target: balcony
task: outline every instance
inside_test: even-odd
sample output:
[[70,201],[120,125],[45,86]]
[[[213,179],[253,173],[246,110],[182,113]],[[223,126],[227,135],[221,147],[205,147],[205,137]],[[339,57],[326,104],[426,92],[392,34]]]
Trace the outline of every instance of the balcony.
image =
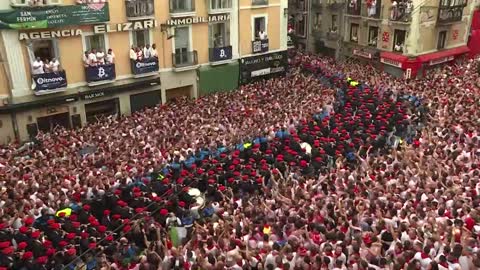
[[155,10],[154,7],[154,0],[126,0],[125,2],[127,19],[130,20],[139,20],[146,19],[154,17]]
[[389,20],[392,22],[401,23],[410,23],[412,18],[411,17],[413,7],[412,5],[407,3],[408,2],[399,2],[398,5],[390,8]]
[[170,0],[169,3],[170,13],[171,17],[184,17],[195,16],[195,0]]
[[458,22],[462,20],[463,16],[463,11],[464,7],[462,6],[458,6],[454,7],[440,7],[438,15],[437,22],[439,24],[446,24]]
[[187,70],[195,67],[198,63],[197,51],[181,51],[177,48],[178,53],[172,53],[172,63],[174,68],[178,70],[178,69]]
[[349,0],[352,1],[348,3],[347,8],[347,15],[354,16],[360,16],[361,14],[361,5],[364,4],[360,1],[355,1]]
[[40,74],[32,74],[32,86],[35,95],[40,95],[53,93],[63,91],[67,87],[67,83],[66,72],[63,70],[56,72],[52,72]]
[[63,1],[59,0],[40,0],[36,1],[26,0],[10,0],[10,3],[12,7],[35,7],[50,6],[61,5]]
[[151,57],[138,61],[140,60],[130,60],[131,64],[131,69],[133,75],[134,73],[134,77],[144,77],[154,75],[158,73],[159,69],[159,62],[157,57]]
[[252,6],[257,6],[255,7],[262,6],[268,6],[268,0],[252,0]]
[[326,33],[326,37],[328,40],[335,41],[333,40],[338,40],[340,36],[337,31],[329,31]]
[[260,53],[268,52],[269,48],[269,41],[268,39],[264,39],[262,40],[258,39],[253,41],[252,42],[252,52],[253,54]]
[[209,6],[208,13],[211,14],[215,14],[228,13],[231,11],[232,7],[232,0],[209,0]]
[[381,3],[382,2],[377,2],[375,6],[368,6],[368,4],[366,3],[362,4],[361,11],[361,16],[367,19],[374,20],[380,20],[382,19],[383,7]]
[[209,61],[213,63],[213,62],[217,62],[226,61],[232,59],[232,46],[223,46],[225,47],[221,47],[209,48]]
[[89,66],[85,68],[85,70],[86,80],[89,86],[93,86],[98,85],[109,83],[114,81],[116,77],[115,64],[104,64],[106,65]]
[[338,10],[342,9],[345,3],[344,0],[329,0],[327,4],[329,9],[332,10]]

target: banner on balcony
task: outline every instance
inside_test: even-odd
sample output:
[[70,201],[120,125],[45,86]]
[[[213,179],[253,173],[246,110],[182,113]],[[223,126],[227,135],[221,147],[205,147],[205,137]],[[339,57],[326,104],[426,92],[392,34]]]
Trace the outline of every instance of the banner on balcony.
[[109,64],[111,65],[103,65],[86,67],[86,78],[88,83],[94,82],[110,80],[114,80],[116,76],[115,69],[115,65],[113,64]]
[[252,42],[252,53],[260,53],[267,52],[269,49],[269,44],[268,39],[263,39],[265,40],[256,40]]
[[39,74],[32,75],[32,88],[34,91],[35,95],[41,95],[56,92],[61,89],[67,88],[67,80],[65,71],[58,71],[60,72],[55,72]]
[[212,53],[211,57],[212,57],[211,61],[222,61],[227,60],[232,58],[232,47],[230,46],[226,46],[228,47],[222,47],[212,48]]
[[137,75],[150,73],[157,72],[158,72],[159,68],[158,58],[151,57],[151,58],[144,59],[140,61],[137,61],[131,60],[133,74]]
[[288,58],[287,51],[282,51],[263,55],[244,58],[240,59],[240,80],[242,84],[246,84],[259,79],[265,79],[269,77],[278,76],[284,76],[286,73],[288,65]]
[[92,24],[109,21],[109,7],[107,2],[102,4],[85,4],[58,6],[34,7],[26,7],[18,9],[14,9],[0,12],[0,29],[15,29],[19,30],[26,29],[40,29],[60,27],[74,25],[81,25]]

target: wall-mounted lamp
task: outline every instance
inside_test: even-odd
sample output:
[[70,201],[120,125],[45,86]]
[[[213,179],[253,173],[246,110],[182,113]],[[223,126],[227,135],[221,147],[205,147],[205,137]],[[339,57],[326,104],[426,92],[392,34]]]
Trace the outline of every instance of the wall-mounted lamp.
[[284,16],[288,16],[288,8],[284,8]]
[[161,32],[163,32],[167,34],[167,40],[168,40],[174,37],[175,35],[171,33],[172,26],[167,24],[162,24],[160,25],[161,29]]

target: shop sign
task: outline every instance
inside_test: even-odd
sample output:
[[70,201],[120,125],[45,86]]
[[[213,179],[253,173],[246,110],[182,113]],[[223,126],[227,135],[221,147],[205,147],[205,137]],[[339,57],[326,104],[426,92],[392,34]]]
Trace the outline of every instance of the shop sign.
[[20,32],[19,35],[19,40],[30,40],[47,39],[64,37],[68,37],[81,36],[82,34],[82,30],[80,29],[66,29],[62,30],[46,31],[24,32]]
[[156,20],[151,19],[151,20],[140,21],[130,22],[121,23],[109,25],[110,24],[95,25],[93,31],[95,34],[99,34],[115,32],[133,31],[149,29],[158,26],[158,24]]
[[105,91],[101,90],[103,91],[99,91],[87,93],[82,96],[82,99],[87,100],[93,99],[105,96],[106,95]]
[[257,53],[261,53],[268,52],[269,48],[269,40],[267,39],[263,39],[265,40],[258,40],[252,41],[252,52],[253,54]]
[[282,75],[286,74],[287,69],[288,65],[288,60],[287,51],[282,51],[263,55],[244,58],[240,59],[240,75],[241,83],[244,84],[248,83],[256,79],[259,79],[265,76],[276,75]]
[[55,90],[61,89],[67,87],[67,80],[65,71],[60,71],[58,72],[53,72],[49,73],[37,74],[32,75],[32,82],[33,88],[35,95],[41,95],[56,92]]
[[443,63],[450,61],[454,59],[454,56],[447,56],[449,57],[444,57],[434,60],[429,61],[429,65],[431,66]]
[[402,68],[402,63],[398,61],[386,58],[381,57],[383,58],[380,59],[380,63],[381,62],[388,65],[394,66],[400,68]]
[[114,80],[116,76],[115,70],[115,66],[114,64],[110,64],[108,65],[104,65],[92,66],[86,67],[86,78],[88,83],[103,81],[110,80]]
[[42,29],[60,27],[75,25],[83,25],[92,24],[109,21],[109,6],[107,2],[103,4],[93,4],[66,5],[37,7],[27,7],[9,10],[0,12],[0,29],[14,29],[18,30],[31,29]]
[[210,61],[213,62],[218,61],[222,61],[232,59],[232,46],[225,46],[227,47],[222,47],[212,48],[211,51],[211,57]]
[[202,23],[218,22],[222,21],[226,21],[230,20],[230,14],[218,14],[216,15],[210,15],[207,17],[190,17],[173,19],[167,20],[166,24],[170,26],[188,25]]
[[354,55],[360,56],[365,58],[372,59],[372,54],[364,51],[362,50],[354,49],[353,52]]
[[132,70],[133,74],[137,75],[150,73],[157,72],[158,72],[159,68],[158,58],[151,57],[151,58],[144,59],[140,61],[132,60],[131,59]]

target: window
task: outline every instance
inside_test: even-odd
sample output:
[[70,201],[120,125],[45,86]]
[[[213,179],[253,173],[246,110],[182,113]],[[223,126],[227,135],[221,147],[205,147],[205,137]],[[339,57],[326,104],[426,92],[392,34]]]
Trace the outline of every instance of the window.
[[96,34],[98,35],[91,35],[85,36],[85,49],[86,51],[90,51],[93,49],[97,50],[98,51],[106,51],[105,39],[105,35],[101,34]]
[[[58,60],[59,55],[58,48],[57,40],[34,40],[27,45],[30,61],[32,65],[32,73],[35,74],[45,73],[55,71],[53,70],[48,70],[50,65],[46,65],[50,63],[55,59]],[[36,66],[35,63],[37,59],[42,63],[40,66]]]
[[175,61],[177,65],[180,64],[188,63],[188,59],[189,59],[188,55],[190,43],[189,45],[189,27],[187,26],[185,27],[176,27],[175,30],[175,36],[174,40],[175,44]]
[[338,20],[337,22],[338,16],[336,15],[332,15],[331,26],[330,32],[337,32],[338,30]]
[[148,44],[152,44],[150,42],[150,31],[148,30],[139,30],[135,31],[132,31],[132,45],[136,47],[142,47]]
[[170,0],[170,11],[175,13],[192,12],[195,10],[194,1],[195,0]]
[[445,47],[447,35],[447,31],[440,31],[438,36],[437,47],[438,50],[446,48]]
[[314,19],[314,29],[319,30],[321,27],[321,13],[316,13]]
[[357,24],[352,23],[351,25],[350,32],[350,41],[353,42],[358,42],[358,35],[359,25]]
[[368,45],[373,47],[377,47],[378,33],[378,27],[374,27],[372,26],[370,27],[369,28],[368,41]]
[[306,11],[306,5],[304,0],[297,0],[296,3],[297,9],[301,11]]
[[61,0],[11,0],[12,5],[24,5],[35,6],[50,5],[54,5],[61,4]]
[[231,0],[210,0],[211,5],[210,8],[210,9],[214,10],[219,9],[230,9],[232,4],[231,5]]
[[229,26],[231,25],[227,22],[224,22],[220,23],[214,23],[209,25],[209,47],[212,48],[218,48],[223,47],[230,46],[230,31]]
[[393,51],[403,53],[405,44],[406,32],[405,30],[395,30],[394,33],[394,44]]
[[298,36],[302,37],[306,37],[307,27],[307,15],[305,14],[300,14],[298,18],[298,22],[295,25],[295,31]]
[[260,39],[260,40],[267,39],[266,24],[266,18],[264,17],[255,17],[254,20],[254,34],[255,40]]

